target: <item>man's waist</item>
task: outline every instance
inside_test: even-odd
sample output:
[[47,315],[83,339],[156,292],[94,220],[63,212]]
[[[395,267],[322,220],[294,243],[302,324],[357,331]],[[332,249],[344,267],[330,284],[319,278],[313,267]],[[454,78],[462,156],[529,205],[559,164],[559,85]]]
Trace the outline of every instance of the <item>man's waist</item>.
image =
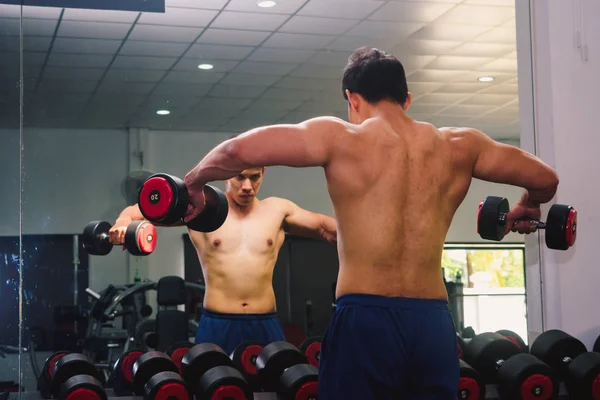
[[203,317],[213,318],[217,318],[235,320],[246,320],[269,319],[276,319],[277,315],[275,311],[263,313],[246,313],[242,312],[238,313],[232,312],[225,312],[215,311],[204,307],[202,313]]

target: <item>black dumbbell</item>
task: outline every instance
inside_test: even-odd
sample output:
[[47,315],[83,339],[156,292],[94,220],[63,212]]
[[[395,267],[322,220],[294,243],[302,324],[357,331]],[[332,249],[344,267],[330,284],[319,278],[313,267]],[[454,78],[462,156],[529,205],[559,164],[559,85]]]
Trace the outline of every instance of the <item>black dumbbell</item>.
[[319,367],[321,344],[322,338],[319,336],[313,336],[308,338],[302,342],[299,348],[302,353],[307,357],[309,364],[317,368]]
[[183,376],[191,392],[195,395],[197,400],[220,398],[253,399],[253,393],[250,386],[240,371],[235,368],[233,362],[230,358],[219,346],[208,343],[194,345],[184,356],[181,363]]
[[192,397],[183,379],[178,372],[177,366],[166,353],[154,351],[145,353],[137,358],[133,364],[132,368],[134,393],[139,396],[143,396],[147,400],[161,399],[182,400],[190,400]]
[[458,400],[482,400],[486,398],[486,387],[479,373],[472,367],[463,360],[459,360],[460,366],[460,377],[458,393]]
[[[187,187],[181,179],[167,174],[154,174],[146,180],[140,190],[138,204],[141,212],[147,220],[164,225],[171,225],[183,221],[189,204],[189,196]],[[228,213],[228,201],[224,193],[216,187],[205,185],[204,192],[206,205],[200,214],[193,220],[186,224],[189,229],[202,232],[211,232],[217,230],[226,220]]]
[[113,388],[117,396],[131,396],[135,395],[134,379],[133,372],[133,365],[138,358],[144,354],[142,351],[135,349],[123,353],[119,359],[115,363],[112,369],[107,385],[107,387]]
[[42,375],[45,380],[41,393],[43,398],[55,398],[64,399],[78,395],[77,398],[85,398],[101,400],[107,399],[103,384],[103,376],[95,367],[88,357],[82,354],[77,353],[57,352],[48,358],[45,363]]
[[166,354],[170,357],[177,367],[181,375],[182,373],[182,360],[185,355],[195,344],[188,341],[179,342],[172,345],[167,349]]
[[253,392],[261,392],[261,386],[256,365],[256,360],[258,356],[262,351],[264,347],[264,344],[258,341],[244,341],[234,349],[230,356],[234,366],[242,373],[250,385]]
[[[133,221],[128,226],[125,235],[124,246],[132,255],[143,256],[150,254],[155,250],[157,238],[155,226],[147,221]],[[107,255],[112,249],[114,245],[110,242],[109,231],[113,226],[105,221],[91,221],[84,229],[82,237],[82,242],[83,246],[88,253],[94,255]]]
[[559,386],[557,376],[550,366],[529,353],[521,353],[519,348],[514,342],[495,332],[485,332],[474,337],[469,343],[465,352],[465,361],[479,373],[486,384],[496,383],[500,399],[513,400],[523,399],[524,393],[530,393],[532,397],[540,397],[546,399],[555,399],[558,395]]
[[593,352],[588,352],[584,344],[574,337],[560,330],[549,330],[538,336],[531,346],[531,354],[537,357],[546,363],[558,373],[559,379],[563,380],[570,395],[577,400],[595,399],[600,394],[597,386],[600,384],[600,354]]
[[317,398],[318,386],[318,369],[308,363],[307,357],[297,348],[288,342],[280,341],[271,343],[265,347],[258,357],[256,363],[258,373],[263,389],[269,392],[277,392],[284,399],[295,399],[297,395],[301,393],[303,398]]
[[[558,250],[566,250],[574,245],[576,239],[577,227],[577,212],[571,205],[553,204],[549,211],[546,222],[530,219],[524,220],[529,222],[537,228],[546,230],[545,241],[548,248]],[[493,196],[488,196],[479,206],[477,221],[477,231],[481,238],[488,240],[501,241],[504,237],[504,233],[506,225],[506,215],[509,211],[509,201],[505,198]],[[522,219],[515,222],[523,221]]]

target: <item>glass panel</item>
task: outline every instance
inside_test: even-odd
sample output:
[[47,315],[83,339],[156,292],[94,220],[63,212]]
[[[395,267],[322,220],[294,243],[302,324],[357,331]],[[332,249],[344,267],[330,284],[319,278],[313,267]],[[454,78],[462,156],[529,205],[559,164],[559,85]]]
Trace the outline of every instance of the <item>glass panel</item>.
[[2,184],[0,203],[0,295],[2,301],[0,307],[0,364],[0,393],[5,391],[18,392],[19,382],[19,326],[20,272],[20,121],[20,46],[20,23],[21,5],[0,5],[0,180]]

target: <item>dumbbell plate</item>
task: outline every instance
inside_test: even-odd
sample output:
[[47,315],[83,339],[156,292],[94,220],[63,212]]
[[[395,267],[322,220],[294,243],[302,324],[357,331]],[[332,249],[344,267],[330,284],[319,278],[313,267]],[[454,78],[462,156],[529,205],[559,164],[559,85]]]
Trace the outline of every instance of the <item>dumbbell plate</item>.
[[181,366],[183,378],[192,392],[198,389],[192,383],[197,381],[198,377],[202,376],[210,369],[219,366],[233,366],[233,362],[229,357],[219,346],[208,343],[201,344],[198,344],[188,350],[182,360]]
[[167,349],[167,355],[169,355],[173,361],[177,366],[181,373],[182,358],[186,355],[190,348],[194,347],[194,344],[188,341],[184,342],[180,342],[173,345]]
[[512,331],[508,330],[500,330],[495,333],[497,333],[505,337],[510,340],[519,347],[520,351],[526,354],[529,350],[523,339],[516,333]]
[[559,387],[559,382],[555,373],[549,366],[530,354],[524,353],[520,353],[506,360],[498,371],[498,390],[501,398],[506,399],[536,398],[547,399],[553,399],[557,398]]
[[546,230],[545,241],[548,248],[558,250],[566,250],[575,244],[577,232],[577,211],[571,206],[559,204],[554,204],[550,208],[546,223]]
[[262,351],[264,347],[262,343],[257,341],[245,341],[236,347],[230,356],[233,362],[233,365],[244,374],[247,379],[253,379],[257,378],[256,359]]
[[228,399],[235,400],[250,400],[254,398],[252,390],[240,371],[231,366],[222,365],[210,369],[202,375],[199,381],[199,387],[196,396],[198,400]]
[[82,243],[85,250],[92,255],[106,255],[110,253],[113,247],[113,245],[107,240],[102,238],[103,233],[107,235],[112,226],[111,224],[105,221],[93,221],[88,223],[84,229],[82,236]]
[[134,385],[136,395],[143,396],[145,392],[145,384],[155,375],[162,372],[178,372],[177,366],[174,363],[166,353],[155,351],[144,354],[137,359],[133,365]]
[[560,330],[549,330],[544,332],[532,343],[530,351],[531,354],[550,366],[553,370],[558,372],[561,380],[565,380],[567,373],[567,364],[563,361],[566,359],[574,359],[587,351],[585,345],[576,338]]
[[482,239],[500,241],[504,238],[505,224],[501,223],[500,219],[500,215],[508,213],[509,209],[508,199],[494,196],[488,196],[479,206],[477,221],[477,231]]
[[171,175],[165,174],[154,174],[145,181],[140,190],[138,204],[141,212],[146,219],[153,222],[169,225],[179,221],[185,215],[189,201],[187,188],[181,179]]
[[278,391],[280,383],[279,380],[284,371],[290,367],[299,364],[308,364],[307,358],[300,350],[290,343],[281,341],[271,343],[265,347],[258,357],[256,361],[257,370],[264,390],[269,391]]
[[192,230],[202,232],[213,232],[222,226],[228,215],[228,200],[224,193],[220,190],[210,185],[204,185],[204,192],[206,205],[200,214],[193,220],[187,223],[187,227]]
[[72,353],[64,356],[58,359],[55,363],[51,386],[53,394],[60,394],[61,386],[71,378],[77,375],[88,375],[95,378],[99,381],[103,380],[101,373],[96,369],[94,365],[87,356],[77,353]]
[[464,353],[466,346],[466,344],[464,340],[460,337],[458,333],[457,332],[457,337],[458,355],[460,360],[464,359]]
[[319,336],[308,337],[300,346],[300,349],[308,359],[309,364],[317,368],[319,367],[321,344],[322,338]]
[[151,254],[156,249],[157,239],[156,229],[154,225],[147,221],[141,220],[143,221],[135,221],[129,224],[127,227],[125,235],[125,245],[127,249],[132,255],[139,256],[143,256]]
[[306,364],[297,364],[285,370],[281,376],[280,380],[281,382],[282,392],[285,398],[299,400],[303,400],[316,399],[318,396],[318,369],[312,365]]
[[174,372],[167,371],[159,373],[151,377],[144,387],[146,399],[187,400],[192,398],[183,379],[180,375]]
[[69,400],[107,400],[107,396],[102,384],[98,379],[88,375],[77,375],[72,377],[60,386],[60,394],[58,398]]
[[465,361],[481,374],[483,380],[487,383],[491,383],[495,382],[497,372],[498,362],[506,360],[519,353],[519,348],[511,341],[498,333],[492,332],[486,332],[475,336],[469,343],[465,352]]
[[460,366],[460,377],[458,395],[458,399],[463,400],[481,400],[485,399],[486,391],[486,387],[481,378],[480,374],[463,360],[459,360]]
[[600,399],[600,354],[595,352],[587,352],[577,357],[569,364],[568,369],[567,378],[565,382],[568,391],[572,398],[577,399]]

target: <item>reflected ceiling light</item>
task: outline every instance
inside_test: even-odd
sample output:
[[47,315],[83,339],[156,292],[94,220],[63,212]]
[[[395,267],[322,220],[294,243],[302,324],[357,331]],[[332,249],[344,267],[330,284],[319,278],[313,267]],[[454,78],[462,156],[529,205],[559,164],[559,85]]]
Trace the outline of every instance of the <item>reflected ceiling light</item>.
[[264,8],[269,8],[275,6],[277,3],[275,1],[269,0],[262,0],[257,3],[258,6]]
[[170,113],[170,111],[168,110],[164,110],[164,109],[162,110],[158,110],[157,109],[156,114],[161,115],[169,115]]
[[492,76],[482,76],[478,78],[479,83],[480,82],[490,82],[494,81],[495,78]]
[[211,64],[199,64],[198,67],[199,69],[204,70],[208,70],[213,69],[214,66]]

